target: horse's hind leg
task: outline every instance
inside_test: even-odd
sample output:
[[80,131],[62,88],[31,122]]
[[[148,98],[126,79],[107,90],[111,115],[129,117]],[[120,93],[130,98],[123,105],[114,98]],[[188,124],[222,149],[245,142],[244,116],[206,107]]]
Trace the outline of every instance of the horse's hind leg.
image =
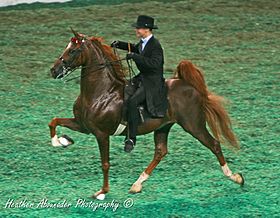
[[56,132],[56,128],[57,126],[61,126],[66,127],[72,130],[82,132],[82,129],[78,123],[75,118],[53,118],[49,124],[50,134],[53,147],[54,146],[67,146],[74,143],[74,141],[69,137],[65,135],[61,136],[63,137],[58,138]]
[[173,124],[169,124],[157,130],[155,130],[154,134],[155,150],[154,157],[150,164],[140,176],[137,181],[133,184],[129,192],[132,193],[136,193],[141,192],[142,188],[142,183],[147,180],[149,176],[163,158],[167,153],[167,146],[168,134]]
[[208,131],[206,127],[206,123],[202,117],[200,117],[200,119],[195,120],[196,116],[192,116],[194,117],[189,118],[187,122],[179,123],[179,125],[181,125],[185,131],[189,132],[191,135],[197,139],[204,145],[211,150],[211,151],[217,158],[223,171],[224,175],[231,179],[233,181],[241,185],[245,184],[244,183],[244,179],[242,175],[238,173],[233,174],[231,170],[229,168],[225,160],[220,144],[220,142],[213,138]]

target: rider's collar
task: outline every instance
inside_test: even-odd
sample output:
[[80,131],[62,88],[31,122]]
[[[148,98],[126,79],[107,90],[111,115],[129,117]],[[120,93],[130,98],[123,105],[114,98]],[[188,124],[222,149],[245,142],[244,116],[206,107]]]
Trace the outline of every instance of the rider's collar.
[[143,43],[147,43],[150,39],[151,37],[152,39],[153,34],[150,35],[145,38],[141,38],[141,39]]

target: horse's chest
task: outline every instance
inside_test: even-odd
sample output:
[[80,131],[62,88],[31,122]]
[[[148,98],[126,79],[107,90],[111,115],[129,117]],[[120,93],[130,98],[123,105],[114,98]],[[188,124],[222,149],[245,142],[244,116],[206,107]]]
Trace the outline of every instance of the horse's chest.
[[111,128],[115,128],[120,118],[122,101],[117,98],[118,99],[114,98],[110,97],[112,98],[100,98],[89,102],[82,99],[79,101],[77,106],[79,109],[79,114],[78,116],[80,121],[86,129],[93,131],[95,129],[110,131]]

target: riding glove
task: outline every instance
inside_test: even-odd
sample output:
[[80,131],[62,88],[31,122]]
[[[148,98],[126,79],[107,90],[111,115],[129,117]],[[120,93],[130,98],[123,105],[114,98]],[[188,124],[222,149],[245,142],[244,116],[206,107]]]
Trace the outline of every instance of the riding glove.
[[126,58],[128,60],[133,59],[133,58],[135,55],[135,53],[127,53]]
[[118,48],[119,44],[119,42],[120,41],[116,40],[111,43],[111,47],[115,47]]

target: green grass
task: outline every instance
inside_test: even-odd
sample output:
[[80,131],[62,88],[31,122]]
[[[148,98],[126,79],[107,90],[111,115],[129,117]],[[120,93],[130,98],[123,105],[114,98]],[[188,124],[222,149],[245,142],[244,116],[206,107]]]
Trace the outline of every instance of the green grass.
[[[9,7],[0,10],[0,89],[1,93],[0,178],[0,217],[112,217],[203,217],[264,217],[279,216],[279,165],[280,151],[279,128],[280,38],[280,4],[276,1],[218,1],[202,0],[204,1],[160,2],[130,3],[116,2],[121,4],[95,4],[91,1],[74,1],[74,3]],[[233,127],[241,143],[241,150],[236,153],[224,147],[224,153],[229,165],[233,171],[242,171],[246,180],[246,185],[242,188],[226,179],[222,174],[218,163],[213,154],[178,126],[174,126],[169,137],[169,153],[156,169],[144,186],[142,193],[135,195],[127,194],[131,185],[150,162],[153,155],[153,135],[139,136],[139,142],[131,155],[123,152],[122,137],[111,137],[111,162],[110,177],[111,191],[106,197],[105,202],[117,201],[122,202],[128,198],[134,199],[134,206],[128,210],[122,206],[114,213],[109,207],[106,212],[100,209],[93,211],[89,208],[37,209],[4,209],[5,204],[9,198],[17,200],[26,199],[31,202],[37,203],[46,197],[52,203],[60,202],[64,199],[73,204],[80,198],[90,201],[90,196],[102,186],[102,176],[98,149],[95,137],[85,135],[60,128],[59,133],[66,133],[76,141],[74,145],[66,149],[51,147],[47,123],[54,117],[72,117],[72,105],[79,92],[79,85],[74,82],[65,84],[50,78],[49,69],[55,60],[61,53],[71,37],[70,26],[83,33],[90,35],[102,36],[108,44],[114,39],[137,41],[130,25],[144,7],[146,13],[154,16],[160,29],[155,32],[165,50],[166,68],[166,78],[170,77],[172,72],[181,59],[187,58],[203,69],[207,83],[210,89],[230,100],[229,112],[233,120]]]

